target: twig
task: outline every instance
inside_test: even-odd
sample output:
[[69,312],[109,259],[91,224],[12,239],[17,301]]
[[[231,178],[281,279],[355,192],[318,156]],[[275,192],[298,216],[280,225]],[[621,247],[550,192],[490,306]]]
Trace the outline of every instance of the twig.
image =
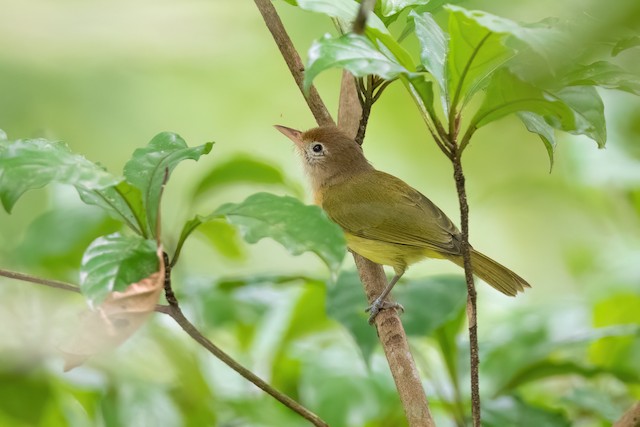
[[243,377],[270,395],[290,409],[294,411],[309,421],[315,426],[328,427],[328,424],[315,414],[288,396],[282,393],[267,383],[248,369],[237,362],[222,350],[205,337],[184,315],[175,296],[171,284],[171,269],[168,256],[165,252],[164,259],[166,267],[164,285],[166,298],[169,305],[168,315],[172,317],[188,335],[217,358],[238,373]]
[[620,419],[613,424],[613,427],[640,427],[640,402],[636,402],[631,408],[624,413]]
[[285,29],[280,19],[278,14],[270,0],[254,0],[258,8],[282,55],[285,60],[294,79],[305,99],[318,124],[323,125],[336,125],[329,112],[314,86],[311,86],[308,94],[303,91],[304,68],[301,59]]
[[461,244],[463,263],[468,294],[467,303],[467,312],[470,347],[471,401],[472,399],[472,409],[473,427],[481,427],[481,417],[479,383],[479,351],[477,333],[477,311],[476,302],[477,296],[474,284],[469,245],[469,228],[468,224],[469,212],[465,186],[465,179],[462,168],[461,159],[461,152],[455,151],[452,160],[454,171],[454,178],[458,195],[461,219]]
[[12,279],[33,283],[42,285],[54,288],[73,292],[80,293],[80,288],[77,286],[63,282],[52,280],[40,278],[26,274],[0,269],[0,276],[6,277]]

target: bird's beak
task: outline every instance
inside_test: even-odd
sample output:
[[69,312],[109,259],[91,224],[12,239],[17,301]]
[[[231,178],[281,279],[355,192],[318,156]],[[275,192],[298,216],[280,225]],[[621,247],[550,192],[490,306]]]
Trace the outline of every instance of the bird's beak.
[[283,126],[279,125],[274,125],[275,128],[279,131],[286,136],[298,146],[301,146],[302,142],[302,132],[300,132],[300,131]]

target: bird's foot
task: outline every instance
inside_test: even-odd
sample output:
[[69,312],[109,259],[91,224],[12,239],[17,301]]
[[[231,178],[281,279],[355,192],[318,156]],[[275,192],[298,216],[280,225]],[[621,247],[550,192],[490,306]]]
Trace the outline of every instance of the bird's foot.
[[369,313],[368,323],[373,325],[375,319],[381,310],[389,309],[393,308],[402,313],[404,312],[404,308],[400,303],[388,301],[385,299],[378,298],[364,311]]

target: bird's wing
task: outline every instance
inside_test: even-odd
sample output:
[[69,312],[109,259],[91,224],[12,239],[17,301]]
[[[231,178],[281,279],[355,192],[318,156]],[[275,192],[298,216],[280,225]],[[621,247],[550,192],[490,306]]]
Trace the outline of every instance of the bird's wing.
[[329,217],[347,232],[363,238],[392,243],[426,248],[445,254],[460,255],[460,242],[459,231],[446,215],[426,197],[399,179],[383,172],[375,171],[356,175],[344,183],[334,185],[324,190],[322,204]]

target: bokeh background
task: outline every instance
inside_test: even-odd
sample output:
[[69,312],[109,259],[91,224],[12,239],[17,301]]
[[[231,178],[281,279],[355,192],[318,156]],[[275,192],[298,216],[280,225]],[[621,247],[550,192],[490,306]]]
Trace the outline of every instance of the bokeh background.
[[[179,133],[191,146],[216,141],[210,156],[178,166],[164,198],[163,226],[166,244],[175,244],[183,222],[196,213],[205,214],[224,202],[238,202],[258,190],[293,195],[309,202],[300,165],[289,141],[271,127],[275,123],[306,130],[315,124],[253,2],[232,0],[90,1],[0,0],[0,126],[11,139],[41,137],[65,141],[72,149],[118,173],[132,152],[163,130]],[[513,117],[479,130],[465,156],[472,244],[527,278],[534,288],[513,300],[483,285],[479,287],[480,337],[488,358],[484,373],[488,389],[501,366],[490,353],[500,353],[505,366],[526,359],[530,350],[561,343],[549,351],[549,358],[573,362],[593,372],[559,371],[518,388],[517,397],[571,421],[571,425],[598,426],[612,422],[640,395],[640,340],[637,327],[622,335],[595,340],[596,328],[640,323],[640,103],[632,94],[603,91],[609,136],[606,150],[585,138],[560,135],[553,171],[542,143]],[[0,280],[0,425],[263,426],[306,425],[195,345],[160,314],[123,347],[65,375],[55,349],[84,305],[81,297],[5,279]],[[290,392],[338,426],[402,426],[402,416],[379,348],[366,364],[348,331],[325,314],[325,282],[332,282],[328,271],[313,255],[293,256],[268,239],[250,247],[231,235],[228,248],[218,249],[203,237],[189,241],[176,272],[176,286],[187,312],[209,337],[263,377]],[[97,236],[117,229],[115,223],[80,202],[73,189],[55,186],[25,194],[10,215],[0,211],[0,267],[77,283],[82,250]],[[458,222],[457,198],[449,163],[430,140],[410,98],[400,85],[392,85],[374,108],[365,143],[366,156],[378,168],[397,175],[423,192]],[[602,11],[594,1],[509,1],[485,0],[461,4],[520,21],[533,22],[550,16],[587,22]],[[239,155],[248,156],[279,168],[289,184],[274,186],[241,183],[221,187],[194,201],[193,190],[210,169]],[[329,20],[278,1],[274,2],[303,59],[312,41],[335,28]],[[440,425],[452,425],[445,406],[451,388],[437,371],[437,357],[427,337],[414,342]],[[340,71],[321,74],[316,83],[327,105],[337,106]],[[407,274],[412,280],[440,273],[459,273],[456,267],[437,260],[414,265]],[[602,22],[633,21],[639,13],[624,2],[608,8]],[[640,69],[639,48],[622,52],[616,60],[631,71]],[[298,275],[321,280],[278,283],[268,277]],[[346,256],[343,270],[353,269],[351,258]],[[512,409],[513,400],[492,402]],[[446,11],[437,20],[446,23]]]

